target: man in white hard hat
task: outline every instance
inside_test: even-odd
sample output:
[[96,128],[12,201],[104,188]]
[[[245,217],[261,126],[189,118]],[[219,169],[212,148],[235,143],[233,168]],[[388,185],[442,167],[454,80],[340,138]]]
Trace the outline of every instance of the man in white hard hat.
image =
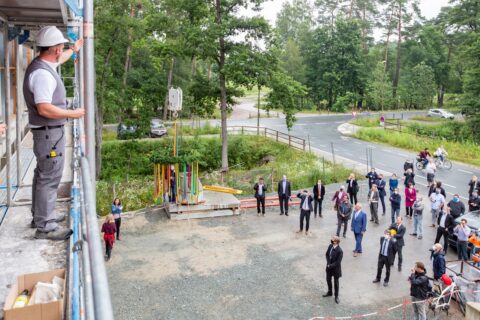
[[85,114],[84,109],[67,110],[66,89],[56,70],[59,64],[63,64],[76,52],[83,46],[83,40],[78,40],[68,49],[64,51],[64,46],[68,41],[59,29],[53,26],[41,28],[36,37],[35,42],[40,53],[27,68],[23,85],[23,92],[29,114],[29,125],[32,131],[34,144],[33,148],[37,163],[34,173],[32,188],[32,212],[33,216],[32,227],[37,228],[35,238],[39,239],[62,240],[68,239],[72,232],[69,228],[65,228],[58,225],[66,217],[57,215],[54,211],[57,197],[57,190],[61,180],[64,165],[65,149],[65,142],[64,125],[68,118],[80,118]]

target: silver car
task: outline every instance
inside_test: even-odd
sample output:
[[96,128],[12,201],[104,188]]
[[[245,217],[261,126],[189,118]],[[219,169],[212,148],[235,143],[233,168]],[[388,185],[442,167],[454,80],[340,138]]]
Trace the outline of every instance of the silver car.
[[427,116],[431,117],[435,117],[449,119],[454,119],[455,117],[453,114],[443,109],[430,109],[428,112]]
[[155,119],[151,119],[150,124],[150,136],[154,138],[155,137],[161,137],[167,134],[167,130],[163,122],[159,119],[153,118]]

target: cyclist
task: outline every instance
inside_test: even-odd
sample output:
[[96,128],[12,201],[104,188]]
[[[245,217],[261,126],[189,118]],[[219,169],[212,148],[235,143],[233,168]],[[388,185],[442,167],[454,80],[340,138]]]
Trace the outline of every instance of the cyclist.
[[428,148],[424,148],[424,150],[419,153],[419,157],[421,162],[422,162],[423,166],[424,169],[427,164],[428,164],[428,158],[432,156],[431,155]]
[[442,145],[435,151],[434,156],[440,158],[442,165],[445,157],[448,156],[448,152],[444,149],[443,145]]

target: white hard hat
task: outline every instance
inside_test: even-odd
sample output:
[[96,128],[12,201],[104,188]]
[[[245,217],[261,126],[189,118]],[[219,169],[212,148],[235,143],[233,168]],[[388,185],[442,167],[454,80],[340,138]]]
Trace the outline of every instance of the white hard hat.
[[57,27],[53,26],[46,26],[48,27],[44,27],[37,33],[35,41],[37,46],[42,47],[50,47],[55,46],[62,43],[65,43],[70,42],[66,39],[65,39],[62,33]]

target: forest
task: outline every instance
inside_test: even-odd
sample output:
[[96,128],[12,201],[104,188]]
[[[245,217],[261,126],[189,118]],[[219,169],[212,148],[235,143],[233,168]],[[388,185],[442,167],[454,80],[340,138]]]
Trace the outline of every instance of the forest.
[[[208,118],[219,112],[222,122],[222,140],[227,141],[226,119],[236,100],[252,88],[265,93],[263,108],[281,110],[285,115],[288,128],[294,124],[296,112],[303,110],[327,110],[331,112],[347,112],[353,110],[425,109],[433,107],[450,107],[462,112],[472,130],[480,124],[480,51],[479,20],[480,0],[453,0],[435,18],[428,20],[419,11],[419,0],[291,0],[284,3],[277,16],[275,25],[271,25],[260,13],[264,0],[96,0],[95,16],[98,125],[123,121],[143,121],[153,116],[168,119],[168,87],[183,88],[183,105],[182,118]],[[227,143],[222,149],[222,167],[228,169]]]

